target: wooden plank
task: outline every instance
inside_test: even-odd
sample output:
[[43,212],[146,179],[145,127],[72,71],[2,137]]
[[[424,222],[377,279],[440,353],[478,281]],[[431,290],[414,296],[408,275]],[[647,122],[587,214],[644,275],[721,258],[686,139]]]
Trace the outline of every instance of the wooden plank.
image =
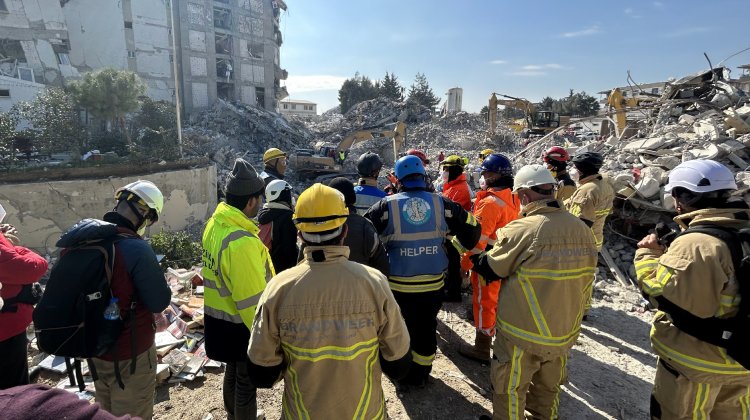
[[603,246],[600,252],[602,256],[607,264],[611,272],[615,277],[623,286],[627,287],[631,286],[632,282],[628,277],[624,275],[616,264],[614,260],[608,250]]

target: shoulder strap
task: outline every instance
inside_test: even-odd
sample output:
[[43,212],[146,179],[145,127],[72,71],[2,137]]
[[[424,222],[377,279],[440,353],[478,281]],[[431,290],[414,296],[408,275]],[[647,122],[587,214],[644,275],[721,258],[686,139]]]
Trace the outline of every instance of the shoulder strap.
[[739,236],[739,230],[734,228],[725,227],[714,225],[697,225],[688,228],[676,236],[677,237],[691,233],[703,233],[714,237],[723,241],[728,247],[730,251],[735,272],[738,276],[743,256],[743,248]]

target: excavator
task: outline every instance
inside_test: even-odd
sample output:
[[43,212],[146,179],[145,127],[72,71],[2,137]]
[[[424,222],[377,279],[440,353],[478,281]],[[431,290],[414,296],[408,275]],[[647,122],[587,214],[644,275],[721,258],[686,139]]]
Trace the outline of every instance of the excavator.
[[[514,97],[508,95],[493,93],[489,101],[489,134],[494,136],[497,124],[497,110],[498,104],[523,110],[526,116],[523,119],[515,120],[511,126],[515,131],[521,133],[521,138],[527,138],[531,135],[545,135],[563,125],[567,125],[570,120],[570,116],[561,116],[553,111],[541,110],[537,110],[535,105],[526,99]],[[497,99],[498,95],[499,96],[507,99]]]
[[[627,112],[638,108],[638,107],[650,104],[658,99],[658,95],[643,93],[641,94],[645,96],[634,96],[626,98],[619,88],[614,88],[607,97],[607,103],[610,109],[613,110],[614,124],[614,134],[619,139],[626,139],[633,136],[637,133],[637,129],[633,128],[628,128]],[[602,124],[602,135],[606,137],[612,130],[610,127],[612,121],[608,120],[608,124]]]
[[397,158],[406,140],[406,123],[399,122],[394,126],[381,129],[369,129],[355,131],[347,135],[336,145],[320,142],[316,144],[314,149],[298,149],[289,158],[290,167],[304,177],[341,173],[343,168],[343,161],[339,158],[342,152],[346,156],[350,148],[355,144],[377,138],[393,138],[393,154]]

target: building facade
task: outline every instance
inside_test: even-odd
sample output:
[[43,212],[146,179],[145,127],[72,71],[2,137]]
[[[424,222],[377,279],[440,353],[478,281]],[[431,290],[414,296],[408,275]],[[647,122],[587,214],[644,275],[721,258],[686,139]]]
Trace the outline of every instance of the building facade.
[[310,101],[286,98],[279,102],[279,112],[283,115],[289,116],[293,115],[300,116],[317,116],[317,104]]

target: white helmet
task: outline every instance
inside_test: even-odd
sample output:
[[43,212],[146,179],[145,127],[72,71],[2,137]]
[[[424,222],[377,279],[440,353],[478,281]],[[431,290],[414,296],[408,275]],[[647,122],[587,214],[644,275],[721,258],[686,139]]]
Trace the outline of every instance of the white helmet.
[[713,160],[691,160],[678,165],[669,173],[668,182],[665,188],[665,192],[671,192],[673,188],[681,187],[693,192],[700,193],[704,193],[722,190],[735,190],[738,188],[732,173],[727,167]]
[[285,181],[281,180],[273,180],[266,186],[265,193],[265,197],[267,202],[271,202],[277,200],[283,191],[287,190],[291,191],[292,189],[291,185]]
[[521,189],[534,187],[535,186],[550,184],[556,184],[556,182],[549,170],[545,166],[538,164],[532,164],[530,165],[526,165],[519,169],[514,178],[513,191],[516,192]]
[[123,196],[123,193],[130,193],[134,196],[137,196],[146,206],[155,211],[157,220],[159,218],[164,206],[164,199],[163,195],[156,185],[149,181],[143,180],[139,180],[126,185],[118,189],[115,194],[115,198],[119,200],[131,200],[131,196]]

